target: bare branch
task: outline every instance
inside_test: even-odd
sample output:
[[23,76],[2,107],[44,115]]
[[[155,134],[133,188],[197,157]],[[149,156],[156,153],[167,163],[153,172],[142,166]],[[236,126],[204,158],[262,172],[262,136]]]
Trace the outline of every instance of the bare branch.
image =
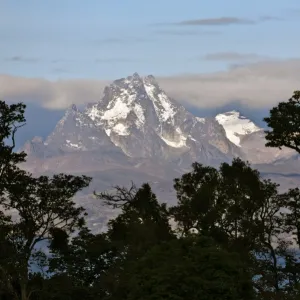
[[126,205],[134,200],[137,192],[137,189],[133,182],[131,182],[131,186],[129,189],[125,187],[116,186],[112,187],[116,190],[112,193],[106,193],[108,192],[98,193],[94,192],[94,194],[98,199],[103,200],[104,204],[111,206],[114,208],[120,208]]

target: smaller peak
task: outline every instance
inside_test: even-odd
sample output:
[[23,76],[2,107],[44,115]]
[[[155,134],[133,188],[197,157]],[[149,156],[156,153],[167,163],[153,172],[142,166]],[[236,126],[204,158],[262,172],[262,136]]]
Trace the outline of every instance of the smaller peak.
[[135,80],[141,80],[141,76],[136,72],[131,75],[129,75],[126,77],[121,78],[114,81],[115,82],[121,82],[125,80],[130,80],[128,81]]
[[140,79],[141,78],[139,74],[136,72],[134,73],[133,73],[132,77],[135,78]]
[[113,85],[122,86],[133,85],[133,86],[138,87],[142,85],[143,84],[143,80],[141,76],[136,72],[132,74],[134,75],[127,76],[126,78],[122,78],[114,81],[113,84]]
[[141,84],[143,80],[143,78],[136,72],[126,77],[121,78],[114,80],[110,86],[105,87],[104,92],[106,89],[109,90],[114,86],[118,86],[130,83],[139,84]]
[[134,75],[129,75],[129,76],[117,79],[112,82],[112,84],[106,87],[105,86],[104,92],[105,94],[105,90],[107,92],[112,88],[115,86],[123,86],[125,84],[131,83],[140,84],[142,81],[142,79],[140,75],[136,72],[132,74]]
[[154,76],[153,75],[149,75],[145,77],[144,80],[144,81],[152,84],[157,85],[157,82]]
[[136,71],[132,76],[128,76],[126,79],[130,81],[135,83],[139,83],[139,85],[142,81],[142,78]]

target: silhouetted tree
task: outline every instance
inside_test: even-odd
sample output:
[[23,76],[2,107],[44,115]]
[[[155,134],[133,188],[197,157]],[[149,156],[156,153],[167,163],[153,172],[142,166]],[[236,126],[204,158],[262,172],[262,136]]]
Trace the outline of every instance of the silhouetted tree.
[[[246,268],[238,256],[223,250],[210,239],[203,237],[190,236],[163,243],[150,249],[145,255],[135,262],[132,263],[124,272],[122,284],[118,286],[115,299],[123,299],[134,300],[143,299],[147,300],[154,299],[191,299],[216,300],[223,299],[234,300],[238,299],[243,300],[254,299],[254,292],[251,280],[251,275],[247,273]],[[122,288],[125,284],[126,289]]]
[[177,192],[178,204],[170,209],[170,213],[178,223],[179,229],[185,237],[192,228],[201,236],[210,236],[220,245],[229,251],[237,252],[244,261],[248,263],[248,267],[255,279],[254,284],[261,295],[267,291],[279,295],[286,293],[286,275],[280,259],[287,255],[290,243],[283,238],[285,228],[281,210],[286,204],[286,196],[278,194],[277,185],[269,180],[262,179],[258,171],[251,168],[249,164],[239,159],[234,159],[231,165],[222,163],[219,170],[194,163],[192,171],[175,180],[175,188]]
[[0,268],[0,287],[11,295],[12,299],[28,300],[35,291],[30,284],[30,278],[33,274],[31,268],[40,266],[45,267],[47,259],[44,248],[38,245],[42,242],[57,242],[61,235],[59,233],[63,232],[67,235],[84,226],[83,208],[76,206],[72,199],[77,192],[88,186],[91,178],[84,176],[76,176],[60,174],[52,177],[42,176],[35,178],[29,173],[19,168],[18,164],[25,160],[26,154],[14,152],[16,131],[25,123],[24,113],[25,104],[8,105],[1,100],[0,105],[0,205],[2,209],[0,216],[0,227],[1,231],[0,238],[1,255]]
[[[218,169],[194,163],[191,171],[176,179],[174,185],[179,203],[169,209],[165,203],[159,203],[149,184],[143,184],[139,189],[133,185],[129,189],[117,186],[112,193],[95,193],[96,197],[106,205],[120,209],[120,214],[108,222],[108,231],[94,235],[85,225],[85,210],[72,201],[76,193],[89,185],[91,177],[60,174],[36,177],[21,169],[19,164],[25,161],[27,154],[14,152],[15,134],[25,123],[24,113],[25,104],[8,105],[0,100],[0,300],[12,299],[21,300],[102,299],[106,300],[165,299],[201,299],[205,300],[222,299],[297,300],[300,296],[300,192],[298,188],[290,189],[287,193],[279,194],[277,184],[263,178],[249,163],[237,158],[231,164],[222,163]],[[271,130],[266,132],[267,147],[288,147],[300,153],[300,92],[295,92],[293,97],[286,103],[282,102],[270,111],[270,117],[265,119]],[[171,222],[175,222],[175,228],[170,227]]]
[[165,204],[159,204],[149,185],[144,183],[141,188],[137,189],[134,185],[129,189],[116,187],[115,193],[110,194],[102,193],[98,194],[98,198],[108,204],[121,206],[121,212],[116,218],[109,221],[108,226],[107,236],[114,250],[115,256],[111,263],[109,269],[103,277],[103,282],[107,288],[107,293],[113,297],[115,291],[120,283],[120,279],[126,266],[131,264],[142,256],[149,248],[162,242],[175,238],[170,226],[168,216],[168,212]]
[[270,111],[270,116],[265,118],[264,119],[270,129],[266,131],[266,141],[267,139],[266,147],[275,147],[280,149],[284,146],[295,150],[300,154],[300,130],[299,132],[300,124],[300,91],[295,91],[293,96],[286,102],[280,102],[277,107],[273,107]]

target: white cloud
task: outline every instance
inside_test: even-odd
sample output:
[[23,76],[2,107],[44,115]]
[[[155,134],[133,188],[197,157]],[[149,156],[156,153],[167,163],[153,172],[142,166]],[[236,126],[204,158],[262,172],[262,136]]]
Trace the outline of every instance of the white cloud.
[[102,95],[103,89],[108,82],[104,81],[79,79],[77,80],[63,80],[53,81],[37,78],[30,78],[18,77],[7,75],[0,75],[0,99],[7,101],[24,101],[25,103],[32,102],[39,103],[43,106],[50,109],[63,109],[67,107],[71,104],[81,104],[99,101]]
[[[168,77],[161,77],[157,79],[161,86],[170,95],[182,103],[185,103],[198,108],[208,108],[219,107],[234,101],[239,101],[244,105],[253,108],[271,107],[280,101],[287,100],[292,94],[294,90],[300,89],[300,59],[292,59],[294,60],[261,62],[232,68],[226,71],[209,74],[191,74]],[[43,106],[52,109],[61,109],[65,108],[71,104],[81,104],[99,101],[102,96],[103,88],[111,81],[91,80],[68,80],[50,81],[42,79],[17,77],[6,75],[0,75],[0,99],[7,101],[19,101],[40,103]]]
[[281,101],[287,100],[292,95],[294,90],[300,89],[300,59],[283,61],[270,61],[241,66],[222,72],[200,75],[188,75],[162,79],[162,86],[173,96],[180,100],[196,107],[216,107],[224,105],[234,101],[239,101],[244,105],[253,108],[258,108],[269,107]]

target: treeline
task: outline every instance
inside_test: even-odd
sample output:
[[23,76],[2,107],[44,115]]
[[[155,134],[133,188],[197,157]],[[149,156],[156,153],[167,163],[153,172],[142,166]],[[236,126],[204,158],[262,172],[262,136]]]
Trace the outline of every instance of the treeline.
[[[148,184],[130,188],[116,187],[112,194],[103,193],[95,194],[99,201],[121,211],[117,217],[109,221],[107,232],[93,235],[85,224],[85,210],[75,205],[73,198],[76,193],[89,185],[91,177],[60,174],[50,177],[46,176],[34,177],[17,166],[26,159],[25,153],[15,153],[15,135],[18,129],[25,124],[23,103],[9,105],[1,100],[0,107],[0,299],[41,300],[95,299],[112,300],[157,300],[161,299],[184,300],[263,300],[268,299],[293,300],[300,299],[300,192],[297,187],[285,193],[279,193],[277,184],[265,179],[246,162],[236,158],[231,164],[223,163],[218,169],[194,163],[191,171],[174,181],[178,202],[173,208],[160,203]],[[270,129],[266,134],[268,147],[289,147],[300,153],[300,92],[296,92],[289,101],[281,103],[270,111],[270,116],[265,119]]]

